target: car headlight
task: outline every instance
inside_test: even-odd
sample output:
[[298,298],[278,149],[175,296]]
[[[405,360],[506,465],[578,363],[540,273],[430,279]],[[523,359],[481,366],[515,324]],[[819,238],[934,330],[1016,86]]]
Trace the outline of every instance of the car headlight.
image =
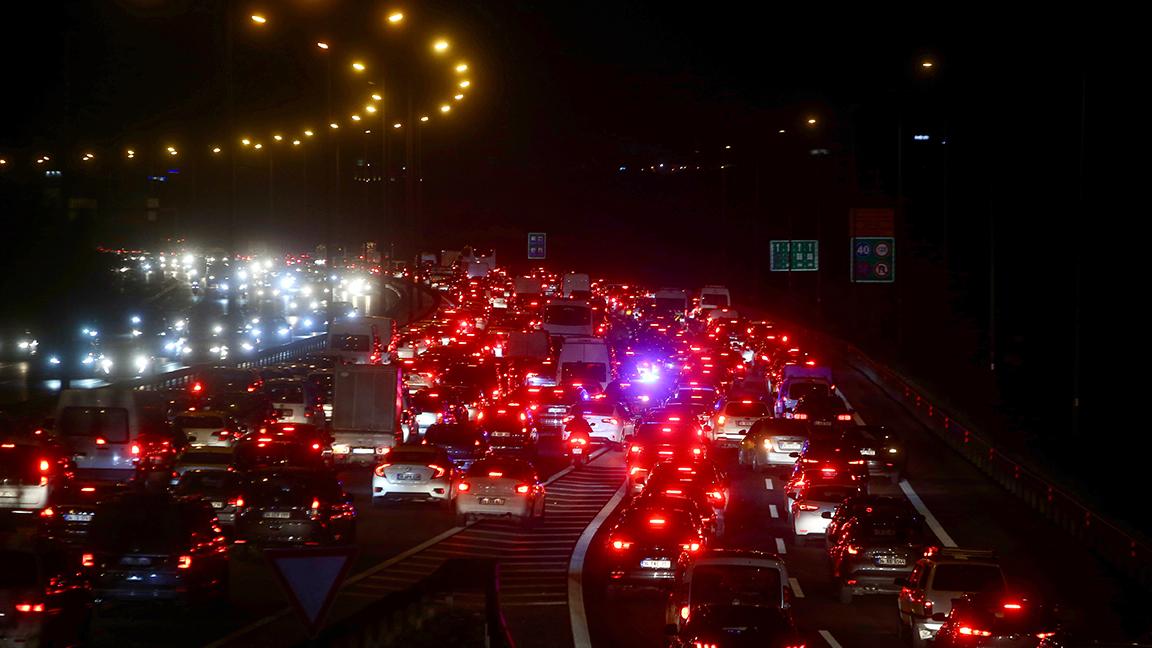
[[769,452],[772,448],[772,441],[769,439],[765,439],[763,442],[763,446],[765,450],[769,450]]
[[890,454],[894,454],[898,453],[898,449],[896,448],[889,448],[888,451]]

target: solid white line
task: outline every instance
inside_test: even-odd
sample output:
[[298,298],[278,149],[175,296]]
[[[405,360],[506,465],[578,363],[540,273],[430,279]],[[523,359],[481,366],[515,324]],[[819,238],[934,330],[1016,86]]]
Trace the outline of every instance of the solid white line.
[[861,416],[858,411],[856,411],[848,400],[844,395],[842,391],[837,390],[842,400],[847,408],[852,411],[853,421],[858,425],[865,425],[864,419]]
[[917,511],[924,516],[929,527],[940,541],[946,547],[956,547],[958,546],[948,533],[944,529],[937,519],[930,511],[919,496],[913,489],[910,483],[907,480],[903,479],[899,482],[899,486]]
[[833,637],[829,631],[825,630],[819,630],[819,634],[827,643],[831,648],[843,648],[839,642]]
[[570,622],[575,648],[591,648],[591,644],[584,604],[582,576],[586,554],[593,539],[600,527],[620,502],[630,487],[630,483],[626,482],[621,485],[616,493],[605,505],[601,511],[589,525],[581,536],[573,552],[568,571],[568,598],[570,613]]
[[767,490],[774,490],[774,486],[773,481],[771,478],[765,478],[765,485]]
[[776,537],[775,540],[776,545],[778,554],[783,555],[787,553],[786,545],[785,544],[783,538]]
[[769,504],[769,511],[772,518],[779,518],[779,513],[776,504]]
[[795,598],[805,598],[804,594],[799,582],[796,577],[789,577],[789,584]]

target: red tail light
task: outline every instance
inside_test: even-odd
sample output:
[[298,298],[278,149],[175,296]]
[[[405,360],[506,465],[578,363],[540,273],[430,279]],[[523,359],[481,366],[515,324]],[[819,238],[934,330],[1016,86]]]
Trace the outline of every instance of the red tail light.
[[39,468],[42,473],[48,472],[51,466],[50,462],[47,460],[40,460],[39,464]]
[[462,492],[466,492],[470,490],[470,485],[466,482],[461,482],[457,485],[458,491]]
[[1018,603],[1005,603],[1002,607],[1006,610],[1022,610],[1023,606]]
[[107,441],[103,438],[101,437],[97,437],[95,441],[96,445],[100,446],[101,445],[106,445]]
[[851,421],[853,417],[849,414],[838,414],[837,416],[837,420],[840,421]]
[[861,459],[862,460],[854,460],[848,461],[849,465],[862,465],[866,462],[865,461]]
[[717,419],[717,424],[718,426],[722,426],[725,424],[726,420],[726,416],[722,415],[720,415]]
[[680,608],[680,617],[685,621],[689,619],[690,613],[690,607],[687,605],[685,605]]
[[633,454],[639,454],[642,450],[641,446],[637,445],[633,445],[629,447],[629,452]]
[[316,511],[320,508],[321,504],[318,498],[314,498],[312,502],[310,507],[312,511]]
[[806,413],[793,413],[793,418],[797,420],[807,420],[808,416]]
[[702,455],[703,451],[701,447],[697,447],[693,448],[693,454],[697,456],[698,456]]
[[200,393],[203,391],[203,387],[202,383],[198,382],[194,382],[191,387],[191,393]]
[[391,466],[391,463],[384,463],[377,466],[374,470],[374,474],[380,477],[384,477],[386,468]]
[[187,555],[182,555],[178,557],[177,564],[177,569],[190,569],[192,562],[191,556]]
[[855,555],[859,554],[860,550],[860,548],[855,546],[848,546],[846,550],[849,555]]
[[707,494],[709,498],[714,500],[721,501],[724,499],[724,493],[721,491],[715,490],[713,491],[709,491]]
[[516,486],[516,492],[519,494],[527,494],[530,490],[530,485],[526,484],[521,484]]
[[1042,639],[1050,638],[1056,634],[1055,632],[1042,632],[1034,634],[1037,638]]
[[697,552],[701,549],[702,545],[698,542],[692,541],[681,545],[682,549],[691,553]]
[[132,444],[130,448],[131,454],[138,456],[141,452],[141,447],[137,444]]
[[621,551],[629,549],[633,544],[631,541],[623,540],[619,539],[615,539],[611,541],[611,546],[614,550]]
[[967,626],[961,626],[957,631],[960,635],[969,636],[975,636],[986,637],[991,636],[991,632],[986,630],[978,629]]
[[619,422],[616,418],[612,417],[610,418],[604,418],[603,417],[602,422],[611,424],[612,425],[617,425]]
[[808,511],[813,511],[819,508],[817,505],[806,504],[802,503],[797,503],[796,506],[799,510]]
[[54,510],[50,507],[47,507],[40,511],[39,515],[44,518],[52,518],[55,514]]
[[44,612],[45,608],[43,603],[19,603],[14,606],[17,611],[23,613],[40,613]]
[[654,526],[662,526],[666,524],[666,520],[663,518],[650,518],[648,521],[649,525]]
[[231,506],[239,508],[244,506],[246,501],[241,497],[236,497],[229,502]]
[[95,565],[94,554],[90,553],[84,553],[81,558],[82,566],[87,567],[91,567]]
[[311,446],[313,450],[320,450],[321,448],[321,444],[317,443],[313,443],[312,446]]
[[427,467],[433,470],[434,474],[432,475],[432,479],[438,479],[444,476],[447,472],[445,468],[434,464],[429,464]]

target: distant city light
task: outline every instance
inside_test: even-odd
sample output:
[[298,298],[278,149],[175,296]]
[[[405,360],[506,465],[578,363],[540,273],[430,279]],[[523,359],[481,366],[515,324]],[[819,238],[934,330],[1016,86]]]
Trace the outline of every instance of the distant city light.
[[913,134],[913,139],[917,141],[926,141],[930,140],[930,135],[926,134]]

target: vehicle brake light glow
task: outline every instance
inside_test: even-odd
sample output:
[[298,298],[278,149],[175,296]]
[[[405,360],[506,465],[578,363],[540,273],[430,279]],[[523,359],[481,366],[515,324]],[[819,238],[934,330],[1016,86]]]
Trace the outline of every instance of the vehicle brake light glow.
[[849,555],[855,555],[859,554],[861,548],[853,546],[849,546],[846,550]]
[[649,525],[656,526],[661,526],[667,523],[664,518],[650,518],[648,521]]
[[199,393],[203,391],[203,385],[199,382],[195,382],[191,387],[191,391],[194,393]]
[[39,463],[39,467],[41,472],[47,472],[50,467],[50,462],[47,460],[41,460]]
[[701,544],[698,542],[690,542],[681,545],[682,549],[693,553],[699,551],[701,548]]
[[466,482],[462,482],[457,485],[458,491],[462,492],[466,492],[470,490],[470,485]]
[[665,493],[669,495],[679,495],[683,494],[683,490],[677,489],[667,489],[666,488]]
[[519,494],[527,494],[531,487],[527,484],[521,484],[516,486],[516,492]]
[[703,450],[699,447],[695,447],[694,449],[693,447],[693,454],[698,456],[702,454]]
[[813,511],[818,509],[819,507],[816,505],[800,503],[795,504],[799,510],[808,511]]
[[55,514],[54,510],[50,507],[46,507],[38,514],[42,517],[47,518],[53,517]]
[[498,478],[503,477],[504,473],[500,471],[490,471],[487,476],[491,478]]
[[95,441],[96,445],[106,445],[107,441],[103,438],[102,437],[98,437]]
[[792,417],[797,420],[807,420],[809,416],[805,413],[794,413]]
[[690,606],[685,605],[680,608],[680,615],[683,620],[688,620],[690,615]]
[[192,562],[191,556],[187,555],[182,555],[178,557],[177,566],[178,569],[190,569]]
[[958,630],[959,634],[967,636],[977,636],[986,637],[991,636],[991,632],[986,630],[975,629],[968,626],[961,626]]
[[139,445],[138,444],[134,444],[130,447],[130,451],[132,455],[138,455],[141,453],[141,449]]
[[44,612],[44,603],[19,603],[14,606],[18,612],[27,613],[39,613]]
[[620,551],[628,549],[632,546],[633,543],[629,541],[616,539],[612,541],[611,545],[613,549]]
[[1024,609],[1022,605],[1018,603],[1005,603],[1003,606],[1004,609],[1009,610],[1019,610]]
[[1056,634],[1055,632],[1042,632],[1034,634],[1037,638],[1042,639],[1050,638]]
[[432,475],[432,479],[438,479],[444,476],[447,472],[446,468],[440,466],[435,464],[428,464],[427,467],[433,470],[434,474]]
[[385,469],[391,466],[391,463],[384,463],[377,466],[374,470],[375,474],[380,477],[385,477]]
[[840,421],[851,421],[853,417],[849,414],[843,413],[837,415],[837,420]]
[[311,508],[314,512],[320,508],[320,502],[317,497],[312,500],[311,507]]
[[724,415],[720,415],[717,420],[717,424],[718,426],[722,426],[724,425],[726,421],[726,417]]
[[88,567],[92,567],[95,563],[94,558],[94,554],[90,553],[84,553],[81,558],[82,566]]

